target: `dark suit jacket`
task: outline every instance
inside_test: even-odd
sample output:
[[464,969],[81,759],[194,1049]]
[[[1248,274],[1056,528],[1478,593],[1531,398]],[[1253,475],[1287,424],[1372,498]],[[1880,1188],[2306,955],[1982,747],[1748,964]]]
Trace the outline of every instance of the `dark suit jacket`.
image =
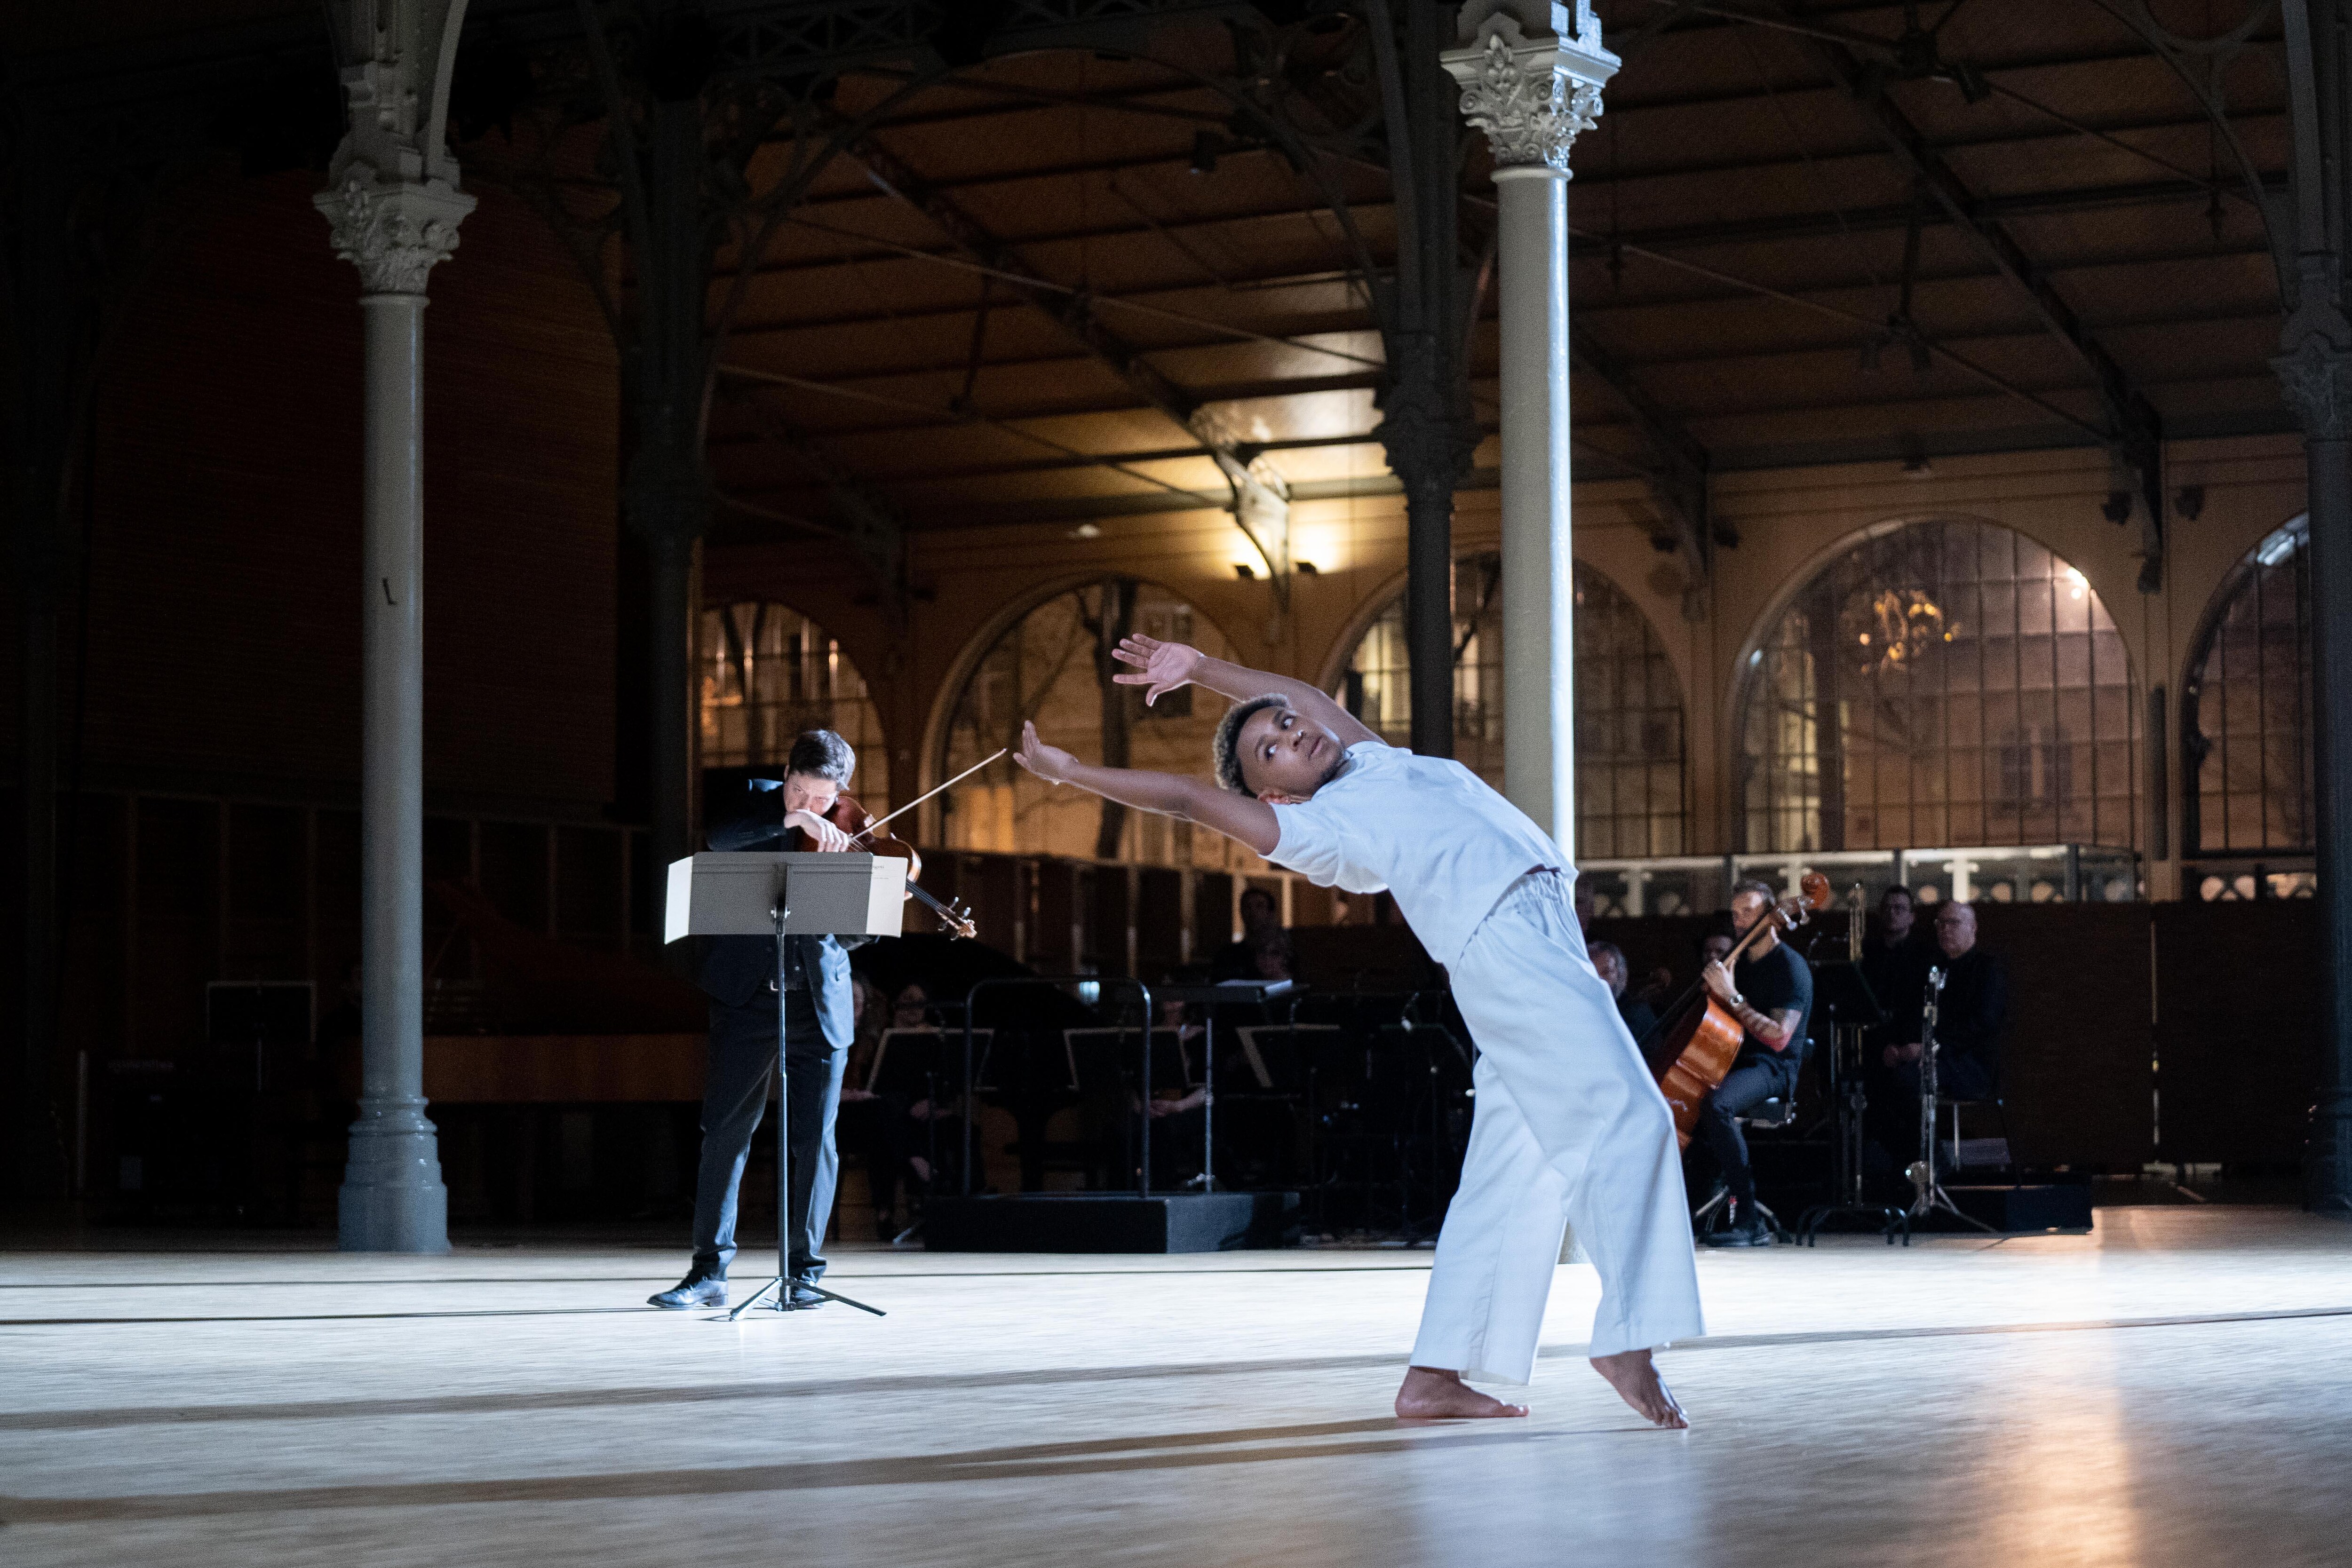
[[1998,1088],[2000,1044],[2006,1027],[2009,1007],[2009,985],[2004,960],[1978,946],[1957,960],[1936,957],[1948,975],[1938,1009],[1937,1037],[1939,1046],[1939,1091],[1947,1098],[1979,1099],[1990,1097]]
[[[776,972],[776,947],[772,938],[748,936],[703,937],[697,977],[701,989],[720,1004],[738,1009],[766,1001],[775,994],[769,988]],[[855,1015],[847,950],[872,939],[856,936],[845,940],[829,935],[792,936],[800,970],[810,977],[810,991],[825,1040],[835,1048],[846,1048],[854,1039]],[[761,790],[754,787],[741,813],[707,833],[710,850],[721,852],[778,851],[784,848],[780,794],[774,789]]]

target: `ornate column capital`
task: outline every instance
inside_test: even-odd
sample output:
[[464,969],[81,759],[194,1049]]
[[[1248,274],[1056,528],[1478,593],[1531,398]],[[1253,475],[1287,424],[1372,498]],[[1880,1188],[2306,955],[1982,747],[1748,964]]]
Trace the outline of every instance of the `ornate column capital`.
[[424,295],[430,268],[457,248],[459,222],[475,207],[476,199],[440,181],[383,181],[366,165],[353,164],[345,170],[341,184],[312,198],[330,224],[331,243],[339,256],[359,267],[364,295]]
[[2304,337],[2295,348],[2271,360],[2270,364],[2280,379],[2286,401],[2308,439],[2342,441],[2352,435],[2352,351],[2317,332]]
[[1573,8],[1554,0],[1468,0],[1458,16],[1459,47],[1443,52],[1440,61],[1462,88],[1461,112],[1488,138],[1498,177],[1512,168],[1570,173],[1570,151],[1578,134],[1594,126],[1602,108],[1602,89],[1622,62],[1603,46],[1601,29],[1590,0],[1576,0]]

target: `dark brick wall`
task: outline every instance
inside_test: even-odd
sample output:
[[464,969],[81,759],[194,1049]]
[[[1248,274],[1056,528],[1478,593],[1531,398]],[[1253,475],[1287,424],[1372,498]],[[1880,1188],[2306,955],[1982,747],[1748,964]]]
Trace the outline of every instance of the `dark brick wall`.
[[[94,432],[87,766],[101,774],[127,770],[152,785],[173,769],[255,779],[352,779],[358,764],[362,326],[355,271],[330,252],[307,172],[228,185],[202,225],[163,256],[128,309],[101,370]],[[426,726],[428,786],[515,798],[599,802],[611,799],[616,372],[613,346],[585,287],[535,216],[486,190],[454,259],[436,269],[425,318]]]

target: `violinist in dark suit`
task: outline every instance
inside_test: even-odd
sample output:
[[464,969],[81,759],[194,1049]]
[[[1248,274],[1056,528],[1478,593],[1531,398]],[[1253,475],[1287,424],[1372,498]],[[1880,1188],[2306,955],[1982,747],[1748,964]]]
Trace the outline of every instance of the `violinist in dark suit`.
[[[710,1033],[690,1270],[678,1286],[649,1298],[652,1305],[668,1308],[725,1305],[727,1269],[734,1254],[739,1184],[777,1066],[777,950],[772,936],[703,937],[697,978],[709,998]],[[789,1265],[796,1305],[819,1305],[825,1298],[801,1287],[816,1280],[827,1266],[821,1250],[835,1196],[838,1162],[834,1132],[846,1060],[856,1027],[847,949],[868,939],[825,935],[786,937],[784,988],[788,1124],[784,1130],[790,1162]],[[820,729],[803,733],[793,743],[782,781],[753,780],[742,810],[707,834],[713,851],[850,850],[850,836],[826,818],[856,769],[855,751],[837,733]]]

